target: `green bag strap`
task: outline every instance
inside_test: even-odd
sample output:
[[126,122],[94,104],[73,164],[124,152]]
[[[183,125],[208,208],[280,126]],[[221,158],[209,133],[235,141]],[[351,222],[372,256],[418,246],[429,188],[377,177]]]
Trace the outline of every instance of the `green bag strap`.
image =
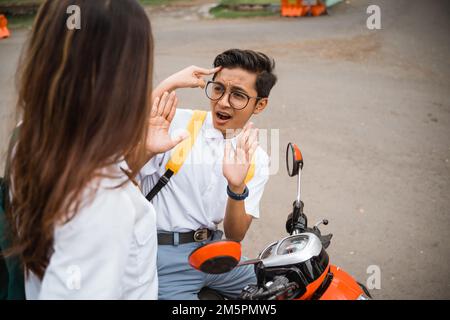
[[[15,257],[11,257],[5,258],[0,255],[0,299],[15,300],[25,300],[24,273],[19,258]],[[9,191],[8,187],[9,183],[10,165],[10,161],[13,149],[18,139],[20,127],[19,126],[14,129],[9,145],[5,167],[5,175],[0,184],[1,185],[0,200],[0,253],[4,249],[10,248],[11,244],[8,235],[9,230],[5,215],[4,207],[9,196]]]

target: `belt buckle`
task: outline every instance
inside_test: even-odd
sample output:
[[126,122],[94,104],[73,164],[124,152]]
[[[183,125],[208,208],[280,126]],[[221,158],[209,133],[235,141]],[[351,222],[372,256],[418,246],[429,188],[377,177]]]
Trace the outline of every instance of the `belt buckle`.
[[204,241],[208,239],[208,229],[200,229],[196,231],[195,232],[193,237],[195,242],[200,242]]

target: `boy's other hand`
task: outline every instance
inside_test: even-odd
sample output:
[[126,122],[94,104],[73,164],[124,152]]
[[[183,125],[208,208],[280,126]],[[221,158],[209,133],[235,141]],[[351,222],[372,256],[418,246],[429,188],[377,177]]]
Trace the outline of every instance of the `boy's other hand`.
[[238,135],[236,143],[236,149],[233,148],[230,138],[226,140],[223,165],[223,173],[228,182],[228,184],[231,190],[236,193],[242,193],[245,188],[245,181],[255,152],[258,146],[258,129],[254,128],[253,123],[249,122],[243,129],[242,132]]

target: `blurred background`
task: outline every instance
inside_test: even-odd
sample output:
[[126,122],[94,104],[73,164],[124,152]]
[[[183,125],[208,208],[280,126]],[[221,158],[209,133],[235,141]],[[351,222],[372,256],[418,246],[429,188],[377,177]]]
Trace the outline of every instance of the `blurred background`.
[[[247,0],[231,0],[215,1],[141,0],[151,18],[156,44],[155,81],[159,82],[172,73],[192,64],[210,68],[216,55],[229,48],[261,50],[275,59],[279,81],[271,94],[269,108],[253,120],[260,129],[279,130],[279,140],[267,148],[277,169],[269,179],[261,205],[261,218],[254,222],[243,244],[246,256],[254,257],[269,243],[285,236],[284,225],[296,193],[296,180],[288,177],[285,168],[284,152],[288,142],[296,142],[302,150],[305,161],[302,194],[310,224],[326,217],[331,223],[322,230],[335,234],[328,252],[332,262],[342,267],[364,284],[371,275],[371,266],[377,266],[381,273],[381,286],[370,291],[375,299],[450,299],[450,246],[449,242],[450,212],[450,2],[443,0],[379,0],[325,1],[326,11],[321,16],[281,17],[281,1]],[[18,59],[40,1],[26,0],[0,0],[0,12],[6,15],[11,36],[0,41],[0,170],[3,170],[5,153],[10,131],[16,122],[14,110],[16,99],[14,78]],[[179,91],[180,107],[208,109],[209,104],[201,89],[187,89]],[[367,27],[369,5],[378,5],[381,15],[381,29],[371,30]]]

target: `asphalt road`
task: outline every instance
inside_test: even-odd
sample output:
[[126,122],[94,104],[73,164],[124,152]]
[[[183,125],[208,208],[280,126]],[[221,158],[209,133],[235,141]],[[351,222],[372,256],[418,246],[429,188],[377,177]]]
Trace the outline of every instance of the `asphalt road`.
[[[342,267],[364,284],[368,278],[371,266],[378,266],[381,273],[381,287],[371,291],[376,299],[450,299],[450,233],[450,96],[449,91],[450,69],[450,4],[445,1],[360,1],[341,4],[333,8],[328,16],[298,19],[273,17],[241,20],[220,20],[200,19],[197,15],[198,8],[174,8],[150,11],[156,42],[155,80],[161,80],[171,73],[190,64],[210,66],[216,54],[231,47],[256,49],[273,56],[277,63],[278,84],[273,91],[268,109],[255,119],[257,126],[280,136],[268,147],[275,169],[268,183],[261,205],[261,218],[253,224],[244,244],[245,254],[253,258],[267,244],[285,235],[284,224],[295,196],[296,180],[287,176],[284,165],[284,151],[288,141],[296,142],[301,148],[305,159],[302,195],[311,224],[326,217],[331,223],[322,229],[335,234],[329,252],[332,262]],[[20,50],[26,38],[27,30],[14,30],[12,39],[0,40],[0,150],[5,151],[8,131],[14,120],[14,74]],[[207,108],[208,104],[201,90],[179,91],[181,107]],[[366,26],[368,4],[378,4],[381,9],[382,30],[368,30]]]

